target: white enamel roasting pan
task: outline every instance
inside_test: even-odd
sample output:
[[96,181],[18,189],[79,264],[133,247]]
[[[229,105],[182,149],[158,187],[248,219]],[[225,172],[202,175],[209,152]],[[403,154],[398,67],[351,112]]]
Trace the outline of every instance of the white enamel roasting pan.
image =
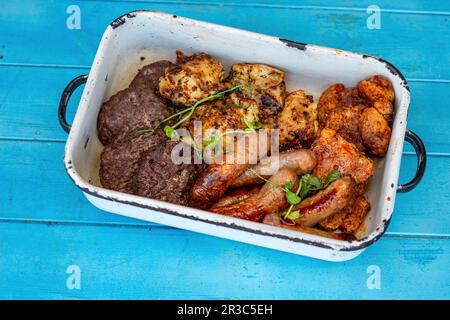
[[[293,253],[331,261],[344,261],[354,258],[383,235],[391,219],[397,191],[409,191],[419,182],[424,172],[426,161],[425,150],[421,141],[416,135],[406,129],[406,125],[410,96],[407,84],[401,73],[388,62],[375,57],[291,41],[152,11],[134,11],[118,18],[107,27],[99,46],[89,75],[79,76],[68,85],[63,93],[59,109],[59,119],[62,126],[69,134],[65,149],[64,163],[68,174],[75,184],[80,188],[91,203],[103,210],[135,218]],[[313,95],[316,101],[330,84],[340,82],[353,87],[359,80],[378,74],[385,76],[393,83],[396,95],[392,137],[386,157],[380,162],[367,195],[372,207],[365,221],[365,230],[357,234],[359,240],[350,242],[326,238],[211,213],[204,211],[105,189],[101,187],[98,177],[99,159],[103,147],[97,136],[97,117],[102,103],[119,90],[126,88],[140,67],[151,62],[162,59],[175,60],[175,49],[190,53],[204,51],[218,58],[226,68],[237,62],[256,62],[270,64],[286,71],[286,81],[288,92],[300,88]],[[405,137],[415,147],[418,158],[418,169],[415,177],[409,184],[397,185],[404,141]],[[83,82],[87,82],[71,127],[65,120],[66,105],[73,91]]]

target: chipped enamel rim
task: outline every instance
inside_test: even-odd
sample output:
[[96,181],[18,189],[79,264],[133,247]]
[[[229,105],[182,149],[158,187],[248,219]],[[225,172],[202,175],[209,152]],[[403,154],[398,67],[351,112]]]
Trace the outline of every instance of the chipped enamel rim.
[[[350,252],[361,251],[378,240],[385,232],[391,220],[395,198],[395,189],[388,195],[392,197],[392,202],[386,211],[381,212],[382,223],[372,232],[362,239],[350,241],[337,240],[299,232],[232,217],[224,216],[193,208],[173,204],[161,201],[115,191],[96,186],[83,179],[73,166],[74,139],[82,126],[82,120],[90,118],[88,107],[94,84],[97,79],[100,61],[105,58],[106,43],[113,34],[114,30],[139,15],[151,15],[163,17],[167,19],[179,19],[188,25],[193,23],[218,31],[230,31],[250,37],[255,37],[277,45],[283,44],[301,50],[321,51],[330,54],[337,54],[337,50],[330,48],[287,40],[224,26],[194,20],[160,12],[141,10],[137,10],[126,14],[114,20],[107,28],[102,38],[78,108],[66,143],[64,161],[66,171],[74,184],[88,195],[113,202],[161,212],[169,215],[201,222],[214,226],[219,226],[242,231],[252,234],[263,235],[293,242],[340,252]],[[371,60],[376,63],[382,64],[400,83],[402,90],[395,95],[400,96],[400,104],[397,108],[400,117],[399,132],[392,139],[396,149],[402,150],[406,128],[406,122],[410,98],[409,88],[406,80],[398,69],[390,63],[378,57],[338,50],[339,54]],[[392,181],[392,188],[397,187],[398,173],[394,174],[396,181]],[[398,162],[398,171],[400,166],[401,154],[400,150],[400,158],[394,160]]]

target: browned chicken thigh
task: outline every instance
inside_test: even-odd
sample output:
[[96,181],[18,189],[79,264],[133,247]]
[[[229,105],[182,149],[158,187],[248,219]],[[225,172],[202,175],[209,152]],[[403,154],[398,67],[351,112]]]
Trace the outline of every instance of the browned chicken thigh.
[[359,130],[364,143],[368,148],[373,155],[378,156],[383,156],[387,151],[390,139],[391,133],[391,129],[383,115],[378,112],[376,108],[372,107],[365,109],[362,113],[359,119]]
[[[390,139],[390,133],[389,123],[393,114],[393,108],[394,92],[391,84],[387,78],[377,75],[368,79],[360,81],[356,88],[347,88],[342,84],[333,84],[323,93],[319,100],[318,107],[318,113],[319,125],[321,129],[327,128],[332,129],[339,133],[343,138],[352,143],[361,151],[367,151],[376,156],[382,156],[386,153]],[[369,108],[373,110],[366,111]]]
[[394,91],[392,85],[390,81],[384,77],[379,75],[376,75],[368,79],[360,81],[357,86],[358,90],[362,96],[369,100],[374,108],[383,115],[383,116],[389,123],[392,119],[393,113],[393,104],[395,96]]
[[316,106],[313,102],[313,97],[305,94],[304,90],[298,90],[289,94],[286,98],[284,107],[278,118],[277,126],[280,131],[280,145],[282,149],[295,149],[303,147],[309,148],[316,137],[318,129]]
[[248,116],[254,120],[258,120],[267,127],[271,128],[275,123],[277,115],[282,110],[285,97],[285,91],[284,72],[271,66],[263,64],[240,63],[232,65],[228,81],[233,85],[243,85],[243,87],[231,94],[231,98],[236,105],[248,110]]
[[224,79],[224,69],[218,60],[203,52],[197,53],[187,57],[183,52],[177,50],[177,59],[176,64],[166,69],[164,76],[160,77],[159,88],[160,95],[170,100],[176,105],[192,105],[198,101],[207,97],[212,94],[225,88],[226,84],[222,82]]
[[319,179],[324,179],[328,174],[334,170],[339,170],[342,175],[350,175],[358,185],[365,182],[374,174],[374,165],[371,159],[367,157],[364,153],[358,150],[355,145],[347,141],[335,131],[331,129],[323,129],[319,138],[315,141],[311,149],[315,154],[318,162],[316,167],[313,172]]

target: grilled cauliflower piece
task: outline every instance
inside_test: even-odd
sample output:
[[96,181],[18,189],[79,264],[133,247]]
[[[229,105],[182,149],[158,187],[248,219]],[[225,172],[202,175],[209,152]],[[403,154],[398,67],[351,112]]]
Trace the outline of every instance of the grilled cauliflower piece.
[[306,95],[303,90],[298,90],[289,94],[286,98],[284,107],[279,116],[277,126],[280,131],[280,145],[282,149],[302,148],[300,147],[309,148],[316,137],[318,129],[316,106],[313,102],[312,96]]
[[277,115],[282,110],[285,94],[284,72],[268,65],[262,64],[239,63],[232,65],[228,81],[234,85],[245,85],[238,91],[234,92],[230,95],[236,105],[245,107],[251,104],[254,112],[262,123],[268,127],[273,127]]
[[166,68],[164,76],[160,77],[159,86],[159,91],[162,96],[170,100],[177,105],[193,105],[198,101],[207,97],[212,94],[225,88],[226,84],[222,82],[224,78],[224,70],[219,61],[207,54],[202,52],[187,56],[182,51],[177,51],[177,58],[176,65]]
[[314,174],[320,179],[325,178],[332,170],[339,170],[342,174],[351,176],[358,184],[366,182],[374,173],[374,165],[371,159],[366,156],[354,146],[355,145],[347,141],[332,129],[325,129],[321,131],[320,137],[313,143],[313,145],[311,149],[315,154],[318,160],[318,164],[314,170]]

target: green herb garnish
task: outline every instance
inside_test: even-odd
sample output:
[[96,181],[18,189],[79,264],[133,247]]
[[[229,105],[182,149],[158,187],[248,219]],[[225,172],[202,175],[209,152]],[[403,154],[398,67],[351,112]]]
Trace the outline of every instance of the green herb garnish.
[[[249,120],[247,116],[245,115],[244,114],[243,119],[244,123],[246,124],[247,128],[242,130],[230,130],[225,132],[221,134],[216,133],[204,139],[203,143],[203,147],[208,148],[213,148],[219,143],[220,139],[227,135],[234,134],[247,134],[256,131],[256,130],[261,128],[262,126],[259,122],[259,120],[253,121]],[[253,113],[255,119],[258,119],[257,115],[252,106],[250,106],[251,109]]]
[[295,204],[288,200],[290,204],[289,208],[285,211],[281,213],[281,215],[285,222],[289,220],[292,222],[287,224],[295,223],[295,221],[299,216],[300,212],[298,210],[292,211],[293,207],[300,202],[305,198],[320,190],[324,189],[332,183],[341,177],[340,171],[336,170],[329,173],[326,178],[324,182],[321,182],[315,175],[311,174],[305,174],[300,178],[299,185],[295,194],[300,200]]
[[[298,188],[294,193],[292,190],[292,182],[288,181],[283,184],[282,188],[285,193],[286,199],[290,206],[287,210],[281,213],[282,221],[291,221],[287,224],[294,224],[296,219],[298,219],[300,213],[298,210],[292,211],[293,207],[301,202],[305,198],[320,190],[324,189],[332,183],[341,177],[341,172],[336,170],[329,173],[326,178],[324,182],[321,182],[315,175],[311,174],[305,174],[300,178]],[[271,184],[272,186],[277,187],[274,183],[262,176],[254,170],[250,168],[250,171],[264,181]]]
[[169,126],[165,126],[164,129],[164,131],[167,137],[171,139],[172,139],[176,138],[174,139],[178,140],[179,136],[177,132],[173,127]]
[[[171,127],[175,129],[182,124],[190,119],[197,107],[208,101],[213,100],[220,99],[224,99],[226,93],[232,92],[244,86],[242,85],[237,85],[223,91],[215,93],[198,101],[193,105],[179,112],[183,113],[188,112],[188,114],[186,115]],[[162,121],[162,122],[166,122],[167,118]]]

